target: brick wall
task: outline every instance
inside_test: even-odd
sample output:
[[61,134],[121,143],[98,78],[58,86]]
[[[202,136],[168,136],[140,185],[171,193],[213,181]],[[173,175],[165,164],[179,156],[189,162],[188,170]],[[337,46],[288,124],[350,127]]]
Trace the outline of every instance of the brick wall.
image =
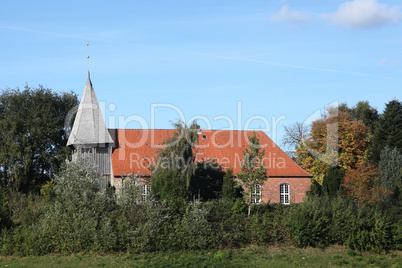
[[275,178],[270,177],[265,183],[262,188],[262,203],[280,203],[280,184],[289,184],[290,200],[291,203],[301,203],[305,197],[307,192],[310,188],[311,182],[310,178],[297,177]]

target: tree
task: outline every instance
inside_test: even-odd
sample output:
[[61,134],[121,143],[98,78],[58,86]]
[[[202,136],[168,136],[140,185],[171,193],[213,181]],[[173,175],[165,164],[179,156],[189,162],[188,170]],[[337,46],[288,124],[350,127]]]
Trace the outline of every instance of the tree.
[[180,214],[184,213],[186,206],[188,198],[188,190],[186,186],[186,181],[184,176],[176,169],[157,169],[152,175],[151,180],[152,194],[159,200],[164,200],[172,211]]
[[339,110],[343,112],[346,112],[350,114],[353,120],[361,120],[367,128],[369,132],[369,133],[373,134],[375,128],[377,124],[380,117],[377,110],[371,106],[370,105],[368,101],[359,101],[354,107],[350,108],[348,107],[346,103],[344,103],[339,106]]
[[151,179],[152,191],[155,197],[162,200],[166,200],[169,206],[174,210],[178,212],[184,212],[186,201],[190,196],[190,189],[191,183],[194,178],[196,170],[195,164],[195,156],[193,150],[194,145],[199,141],[196,132],[199,127],[195,121],[194,121],[190,127],[181,122],[175,123],[174,126],[176,130],[173,136],[164,141],[165,148],[159,151],[156,159],[157,166],[151,167],[152,173]]
[[253,135],[249,137],[249,148],[246,148],[243,152],[243,160],[241,173],[237,177],[242,181],[245,188],[245,192],[246,202],[248,205],[248,213],[250,216],[250,210],[252,203],[252,194],[255,190],[258,184],[261,187],[268,178],[266,173],[266,169],[263,162],[263,158],[266,150],[262,150],[259,141],[255,131]]
[[198,141],[198,136],[196,132],[199,127],[195,120],[189,127],[182,122],[178,122],[173,124],[173,125],[176,130],[173,136],[166,139],[163,143],[165,147],[159,151],[157,157],[159,165],[160,166],[152,167],[153,171],[160,168],[167,169],[176,169],[180,175],[185,177],[185,183],[188,189],[190,186],[191,178],[195,172],[194,161],[195,163],[194,146]]
[[399,197],[400,200],[402,196],[402,153],[396,147],[391,150],[387,145],[381,152],[379,167],[381,169],[382,177],[382,186],[383,186],[393,192],[391,196],[392,201],[396,201]]
[[64,131],[64,123],[69,111],[79,103],[76,94],[72,93],[56,93],[41,86],[37,88],[29,88],[27,85],[24,90],[14,89],[8,89],[2,92],[0,96],[0,185],[7,186],[12,186],[18,191],[27,191],[31,188],[44,183],[58,169],[60,165],[70,154],[70,149],[65,146],[68,138]]
[[367,162],[363,162],[358,165],[356,169],[348,170],[346,171],[344,179],[342,186],[347,196],[353,200],[359,205],[363,207],[367,205],[374,205],[379,202],[387,195],[391,193],[388,189],[381,185],[381,174],[379,170],[373,165]]
[[232,169],[229,168],[224,176],[223,181],[222,193],[223,199],[230,201],[234,201],[234,200],[236,197],[236,187],[235,182],[233,178],[234,177]]
[[186,202],[194,198],[198,198],[204,200],[210,200],[218,197],[222,190],[222,186],[224,173],[221,167],[213,160],[208,159],[201,162],[195,162],[195,145],[198,141],[197,131],[200,126],[194,121],[189,127],[182,122],[173,124],[176,130],[173,136],[166,139],[163,143],[165,147],[158,152],[156,163],[159,163],[150,169],[152,170],[151,183],[152,191],[156,198],[162,199],[167,201],[169,206],[178,212],[183,212],[186,207]]
[[323,193],[326,194],[330,196],[335,196],[337,195],[340,188],[341,183],[345,173],[345,171],[339,168],[330,168],[327,174],[324,176],[322,185]]
[[225,173],[220,165],[216,161],[212,159],[213,160],[203,160],[205,161],[195,163],[195,173],[193,178],[191,181],[189,190],[190,196],[206,201],[214,199],[219,198],[222,192],[223,188],[223,180]]
[[83,157],[76,161],[69,162],[63,164],[54,179],[55,183],[55,201],[51,203],[43,217],[38,224],[38,233],[42,234],[44,247],[38,244],[38,248],[46,252],[66,252],[83,251],[92,248],[111,250],[117,243],[117,238],[113,226],[113,221],[115,221],[116,202],[114,193],[109,192],[97,171],[97,167],[93,165],[91,160]]
[[371,142],[369,157],[371,162],[377,165],[380,160],[381,150],[387,146],[392,149],[396,147],[402,153],[402,103],[397,100],[393,100],[386,104],[386,107],[382,115],[374,132],[373,138]]
[[306,127],[303,123],[297,122],[294,124],[289,126],[285,126],[284,129],[285,133],[283,138],[282,143],[284,146],[288,146],[292,147],[296,146],[307,136],[308,132],[307,125]]
[[[349,113],[340,111],[337,113],[330,111],[321,119],[317,120],[312,123],[311,130],[309,134],[304,141],[299,143],[296,147],[296,158],[298,163],[309,172],[319,178],[321,185],[323,177],[328,171],[332,167],[340,166],[339,167],[346,170],[355,169],[359,163],[363,161],[367,149],[369,137],[366,126],[360,121],[356,121],[352,119]],[[327,131],[332,126],[334,131]],[[330,148],[335,145],[338,148]]]

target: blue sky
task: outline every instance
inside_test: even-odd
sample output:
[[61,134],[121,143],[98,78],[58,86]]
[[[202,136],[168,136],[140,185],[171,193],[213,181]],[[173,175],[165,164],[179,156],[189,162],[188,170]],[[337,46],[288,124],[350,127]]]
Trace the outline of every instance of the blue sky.
[[81,97],[87,77],[88,65],[86,44],[89,40],[89,67],[94,88],[104,108],[108,127],[135,128],[144,127],[171,128],[171,123],[181,119],[186,121],[196,117],[203,128],[224,129],[232,127],[236,129],[262,129],[279,144],[283,133],[283,126],[306,120],[311,114],[333,102],[347,102],[351,107],[361,100],[365,100],[382,112],[386,103],[394,98],[401,99],[402,77],[402,2],[394,0],[312,1],[241,1],[235,0],[205,1],[1,1],[0,10],[0,89],[42,85],[57,91],[74,91]]

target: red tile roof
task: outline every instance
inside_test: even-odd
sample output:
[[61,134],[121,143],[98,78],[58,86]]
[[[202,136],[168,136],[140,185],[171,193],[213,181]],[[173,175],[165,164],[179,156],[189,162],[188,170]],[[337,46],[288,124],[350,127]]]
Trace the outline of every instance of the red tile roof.
[[[173,135],[176,130],[170,129],[111,129],[112,136],[115,141],[115,148],[112,155],[113,174],[116,176],[128,175],[132,173],[146,175],[150,175],[149,164],[155,165],[157,153],[157,151],[163,148],[162,142]],[[248,137],[253,135],[253,131],[219,130],[203,130],[198,133],[199,139],[199,143],[195,145],[196,160],[201,161],[204,159],[214,159],[224,167],[228,167],[232,168],[235,174],[240,173],[243,156],[243,151],[249,147]],[[267,174],[272,177],[313,177],[299,166],[288,156],[262,131],[256,131],[256,133],[261,145],[265,151],[263,162],[267,169]]]

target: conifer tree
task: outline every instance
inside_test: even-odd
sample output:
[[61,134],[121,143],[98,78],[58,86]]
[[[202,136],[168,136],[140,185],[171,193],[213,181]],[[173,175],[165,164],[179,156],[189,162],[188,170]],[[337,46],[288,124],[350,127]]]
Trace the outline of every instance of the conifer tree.
[[372,163],[378,164],[380,160],[381,151],[387,146],[391,149],[397,148],[402,153],[402,103],[397,100],[393,100],[386,104],[386,107],[378,124],[374,132],[373,138],[371,142],[370,151],[369,157]]
[[236,191],[235,182],[233,178],[233,171],[229,168],[226,172],[226,173],[223,179],[223,185],[222,190],[223,198],[224,200],[233,201],[236,197]]

